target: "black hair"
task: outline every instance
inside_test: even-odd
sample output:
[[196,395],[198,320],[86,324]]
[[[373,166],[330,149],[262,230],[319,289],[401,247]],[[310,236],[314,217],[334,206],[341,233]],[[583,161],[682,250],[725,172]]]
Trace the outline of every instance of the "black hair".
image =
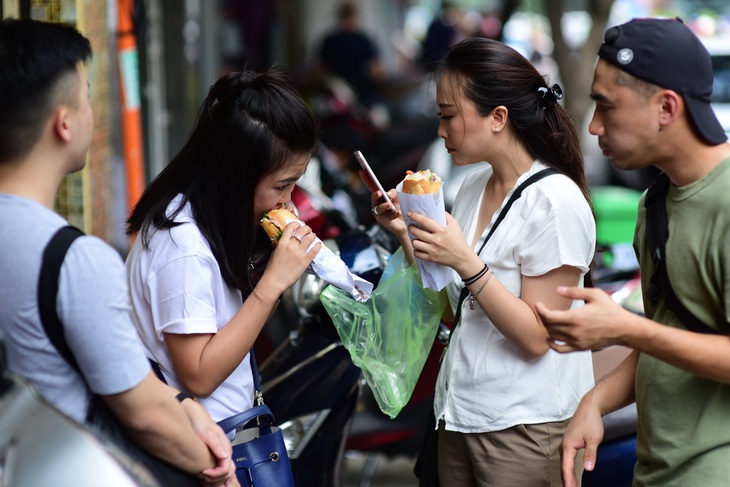
[[[593,214],[593,207],[585,171],[583,157],[578,137],[572,117],[557,101],[558,97],[562,98],[562,91],[548,85],[545,79],[527,59],[514,49],[501,42],[487,38],[472,37],[463,40],[450,48],[433,73],[437,79],[444,74],[449,74],[462,89],[465,96],[471,101],[482,116],[488,116],[497,106],[504,105],[509,111],[508,120],[516,135],[532,156],[570,178],[579,187]],[[584,277],[585,287],[593,286],[592,269]]]
[[0,24],[0,162],[14,160],[29,152],[38,140],[48,117],[56,104],[63,99],[75,104],[75,98],[69,95],[69,90],[59,89],[65,80],[76,73],[79,64],[91,59],[92,51],[89,41],[73,27],[65,24],[45,22],[27,19],[4,19]]
[[576,183],[591,207],[591,202],[579,140],[572,118],[556,100],[546,80],[524,56],[502,42],[486,38],[470,37],[452,46],[437,67],[435,73],[436,79],[447,73],[463,90],[464,95],[471,101],[482,116],[489,115],[497,106],[504,105],[509,111],[508,120],[517,137],[534,157],[567,176]]
[[[146,189],[127,221],[127,235],[139,232],[144,246],[148,247],[152,229],[168,229],[179,225],[173,220],[186,203],[190,203],[196,224],[208,242],[220,268],[223,279],[229,286],[247,292],[253,287],[250,266],[257,248],[265,242],[254,214],[254,192],[261,180],[288,165],[294,157],[306,154],[311,156],[317,147],[318,124],[313,114],[300,95],[283,74],[270,68],[259,73],[248,71],[225,74],[212,86],[198,113],[191,135],[181,150]],[[167,207],[178,194],[182,195],[181,204],[170,215],[166,214]]]

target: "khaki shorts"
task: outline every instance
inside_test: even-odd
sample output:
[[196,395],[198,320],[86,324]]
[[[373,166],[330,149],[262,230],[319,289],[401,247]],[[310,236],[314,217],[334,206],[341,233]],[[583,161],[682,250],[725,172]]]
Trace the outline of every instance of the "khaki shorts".
[[[570,420],[537,424],[518,425],[505,430],[485,433],[462,433],[446,431],[442,420],[439,426],[438,449],[438,464],[440,485],[451,487],[558,487],[563,486],[561,476],[560,443]],[[576,460],[576,468],[579,481],[582,469],[582,456]]]

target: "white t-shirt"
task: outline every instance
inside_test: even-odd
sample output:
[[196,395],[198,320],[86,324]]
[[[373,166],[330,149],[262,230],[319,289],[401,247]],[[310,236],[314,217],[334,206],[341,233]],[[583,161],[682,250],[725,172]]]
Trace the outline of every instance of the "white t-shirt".
[[51,237],[68,221],[36,201],[8,194],[0,194],[0,276],[0,330],[6,347],[9,369],[30,381],[45,399],[78,422],[83,422],[87,414],[90,390],[97,394],[108,395],[124,392],[138,385],[151,372],[135,329],[130,320],[130,306],[124,266],[120,253],[95,236],[83,236],[75,240],[68,250],[60,272],[57,299],[57,313],[63,325],[65,340],[71,350],[86,381],[62,358],[48,339],[40,320],[38,309],[37,290],[43,252]]
[[[551,350],[537,360],[526,361],[513,343],[501,334],[478,305],[475,310],[469,310],[468,298],[463,304],[461,322],[454,332],[438,376],[434,408],[436,418],[445,419],[446,430],[468,433],[499,431],[520,424],[532,424],[565,420],[572,416],[581,398],[594,385],[590,352],[559,354]],[[513,204],[481,253],[481,258],[494,272],[494,277],[515,295],[520,297],[522,276],[540,276],[565,264],[581,269],[583,275],[587,272],[595,251],[595,223],[588,204],[577,186],[566,176],[553,174],[529,186]],[[483,194],[492,172],[490,165],[472,172],[462,185],[454,204],[452,214],[458,220],[467,241],[472,242]],[[463,284],[455,273],[455,280],[446,287],[452,308],[456,306]],[[536,161],[528,172],[522,175],[515,184],[515,188],[527,178],[547,166]],[[495,213],[476,245],[475,250],[479,249],[501,209]],[[511,190],[502,205],[510,198]],[[572,307],[583,305],[577,301]]]
[[[174,220],[184,223],[169,230],[153,230],[147,251],[143,248],[141,238],[137,238],[126,261],[133,312],[133,319],[149,357],[158,363],[168,384],[181,390],[185,390],[176,376],[164,338],[163,333],[178,334],[215,333],[229,322],[242,305],[241,291],[230,288],[225,282],[208,243],[194,222],[188,203]],[[248,353],[245,358],[224,382],[208,397],[200,398],[200,402],[215,421],[250,409],[253,404],[253,380]],[[180,195],[168,207],[168,211],[179,207]]]

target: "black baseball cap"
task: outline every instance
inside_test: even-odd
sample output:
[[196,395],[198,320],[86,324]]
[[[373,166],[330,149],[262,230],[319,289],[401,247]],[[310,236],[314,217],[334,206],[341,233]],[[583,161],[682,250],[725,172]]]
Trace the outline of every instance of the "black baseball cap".
[[623,24],[609,28],[606,32],[598,53],[600,57],[635,77],[664,88],[674,90],[682,95],[694,126],[705,141],[712,144],[719,144],[726,141],[727,137],[710,104],[713,85],[713,75],[711,58],[707,50],[699,39],[684,23],[681,19],[637,18]]

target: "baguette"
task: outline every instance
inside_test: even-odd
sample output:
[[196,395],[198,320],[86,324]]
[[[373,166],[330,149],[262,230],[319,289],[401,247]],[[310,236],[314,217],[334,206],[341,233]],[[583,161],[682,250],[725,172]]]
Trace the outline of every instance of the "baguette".
[[428,194],[438,192],[441,187],[442,182],[440,177],[428,169],[420,171],[414,172],[410,170],[406,171],[406,176],[403,181],[402,189],[404,193],[413,194]]
[[283,230],[290,222],[298,220],[297,216],[286,207],[282,205],[267,212],[263,215],[260,221],[260,224],[270,239],[273,246],[276,246],[282,234]]

